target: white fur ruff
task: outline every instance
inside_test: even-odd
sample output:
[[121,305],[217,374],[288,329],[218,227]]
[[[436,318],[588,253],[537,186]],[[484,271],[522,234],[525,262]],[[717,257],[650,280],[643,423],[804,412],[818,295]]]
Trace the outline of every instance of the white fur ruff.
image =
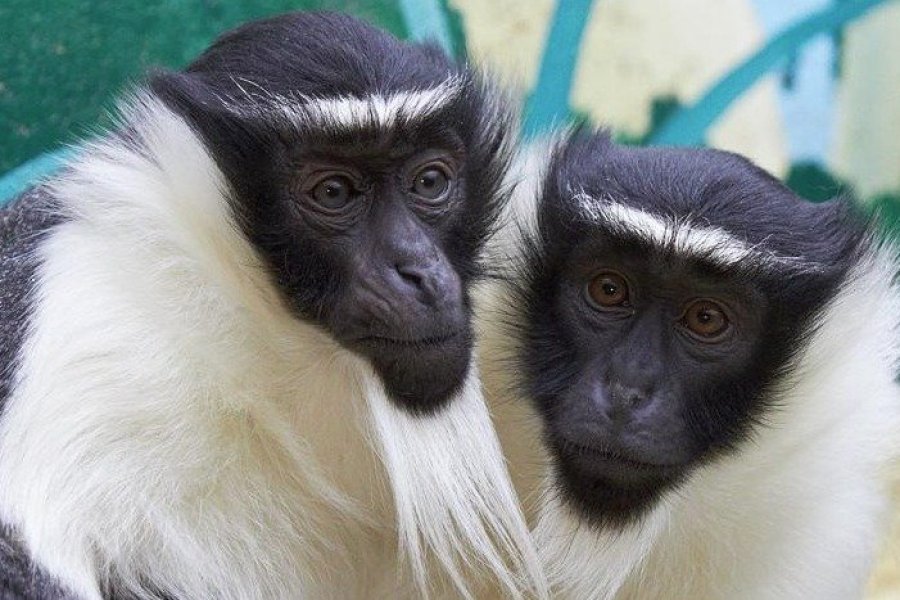
[[[41,243],[35,307],[12,393],[0,425],[0,520],[18,529],[36,562],[85,599],[99,599],[111,581],[135,590],[151,588],[182,598],[252,599],[422,597],[425,586],[466,596],[466,578],[487,571],[513,598],[531,591],[544,596],[542,577],[474,372],[448,410],[430,418],[414,418],[392,406],[373,370],[318,329],[294,319],[283,305],[257,255],[232,220],[225,197],[227,185],[200,141],[185,122],[146,95],[135,100],[125,115],[135,134],[131,142],[109,139],[87,147],[68,173],[53,186],[55,195],[70,218]],[[425,572],[426,563],[444,567]]]

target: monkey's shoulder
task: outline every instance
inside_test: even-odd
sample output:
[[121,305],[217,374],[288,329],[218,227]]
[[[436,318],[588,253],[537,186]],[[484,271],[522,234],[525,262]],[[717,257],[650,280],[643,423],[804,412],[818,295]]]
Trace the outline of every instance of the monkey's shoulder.
[[48,190],[42,187],[36,187],[27,191],[0,210],[0,280],[2,287],[0,294],[0,311],[5,311],[14,304],[21,291],[20,281],[27,283],[33,276],[36,259],[34,253],[43,235],[60,222],[61,217]]
[[[0,600],[81,600],[80,596],[66,590],[53,577],[49,575],[32,560],[16,535],[11,529],[0,524]],[[137,596],[123,589],[110,589],[103,594],[107,600],[137,600]],[[175,600],[174,598],[157,591],[147,588],[146,592],[161,600]]]
[[61,589],[54,579],[42,572],[30,559],[27,554],[9,530],[0,525],[0,600],[78,600],[75,596]]
[[11,249],[15,247],[17,241],[26,241],[60,221],[59,210],[54,210],[56,203],[48,188],[41,186],[37,186],[29,189],[0,209],[0,255],[5,257]]
[[8,394],[13,364],[21,345],[29,310],[31,293],[34,286],[38,259],[36,251],[43,235],[62,220],[47,188],[35,187],[18,197],[0,211],[0,408],[4,404]]

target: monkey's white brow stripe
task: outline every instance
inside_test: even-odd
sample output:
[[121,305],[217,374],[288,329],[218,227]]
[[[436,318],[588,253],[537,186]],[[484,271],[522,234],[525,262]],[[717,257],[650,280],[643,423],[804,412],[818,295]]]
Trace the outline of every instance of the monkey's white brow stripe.
[[277,98],[274,107],[276,111],[291,121],[314,126],[336,127],[346,129],[355,129],[365,127],[387,127],[399,122],[409,122],[425,119],[441,109],[458,94],[462,87],[462,82],[457,78],[451,78],[432,88],[420,90],[400,92],[388,95],[372,95],[365,98],[343,97],[320,99],[299,99],[283,97]]
[[794,257],[783,257],[750,245],[719,228],[694,224],[687,220],[668,218],[646,211],[612,201],[598,200],[585,193],[575,194],[575,199],[583,215],[593,222],[601,223],[607,228],[615,232],[636,237],[656,247],[662,248],[683,256],[706,259],[725,267],[732,267],[751,260],[756,265],[777,264],[782,267],[804,268],[803,263]]

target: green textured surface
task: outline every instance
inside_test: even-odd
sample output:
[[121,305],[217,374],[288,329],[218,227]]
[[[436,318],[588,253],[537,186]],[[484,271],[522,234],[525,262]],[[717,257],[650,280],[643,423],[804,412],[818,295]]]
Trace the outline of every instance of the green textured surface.
[[90,133],[112,107],[114,98],[153,66],[182,67],[203,50],[219,33],[248,20],[297,9],[328,9],[352,13],[402,36],[407,33],[401,14],[394,2],[382,0],[109,0],[96,1],[0,0],[0,174],[35,156]]

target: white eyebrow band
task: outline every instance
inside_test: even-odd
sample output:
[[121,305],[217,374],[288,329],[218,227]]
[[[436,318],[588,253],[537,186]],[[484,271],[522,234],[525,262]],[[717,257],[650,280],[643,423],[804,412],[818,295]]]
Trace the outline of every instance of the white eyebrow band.
[[662,250],[684,257],[705,260],[719,266],[728,268],[740,266],[767,267],[783,270],[818,270],[819,266],[804,261],[798,257],[781,256],[735,237],[721,228],[693,223],[687,218],[667,217],[610,200],[599,200],[581,191],[573,196],[581,215],[591,222],[600,224],[615,234],[636,238]]
[[[362,98],[349,96],[329,98],[321,98],[297,95],[280,95],[264,92],[249,93],[239,82],[235,82],[248,99],[252,99],[252,112],[260,116],[277,119],[284,119],[295,126],[349,130],[368,128],[385,128],[400,124],[407,124],[424,120],[442,109],[462,91],[464,83],[460,77],[450,77],[435,87],[387,94],[373,94]],[[240,112],[247,111],[234,102],[227,102],[231,109]],[[246,84],[259,88],[250,81],[241,80]]]

